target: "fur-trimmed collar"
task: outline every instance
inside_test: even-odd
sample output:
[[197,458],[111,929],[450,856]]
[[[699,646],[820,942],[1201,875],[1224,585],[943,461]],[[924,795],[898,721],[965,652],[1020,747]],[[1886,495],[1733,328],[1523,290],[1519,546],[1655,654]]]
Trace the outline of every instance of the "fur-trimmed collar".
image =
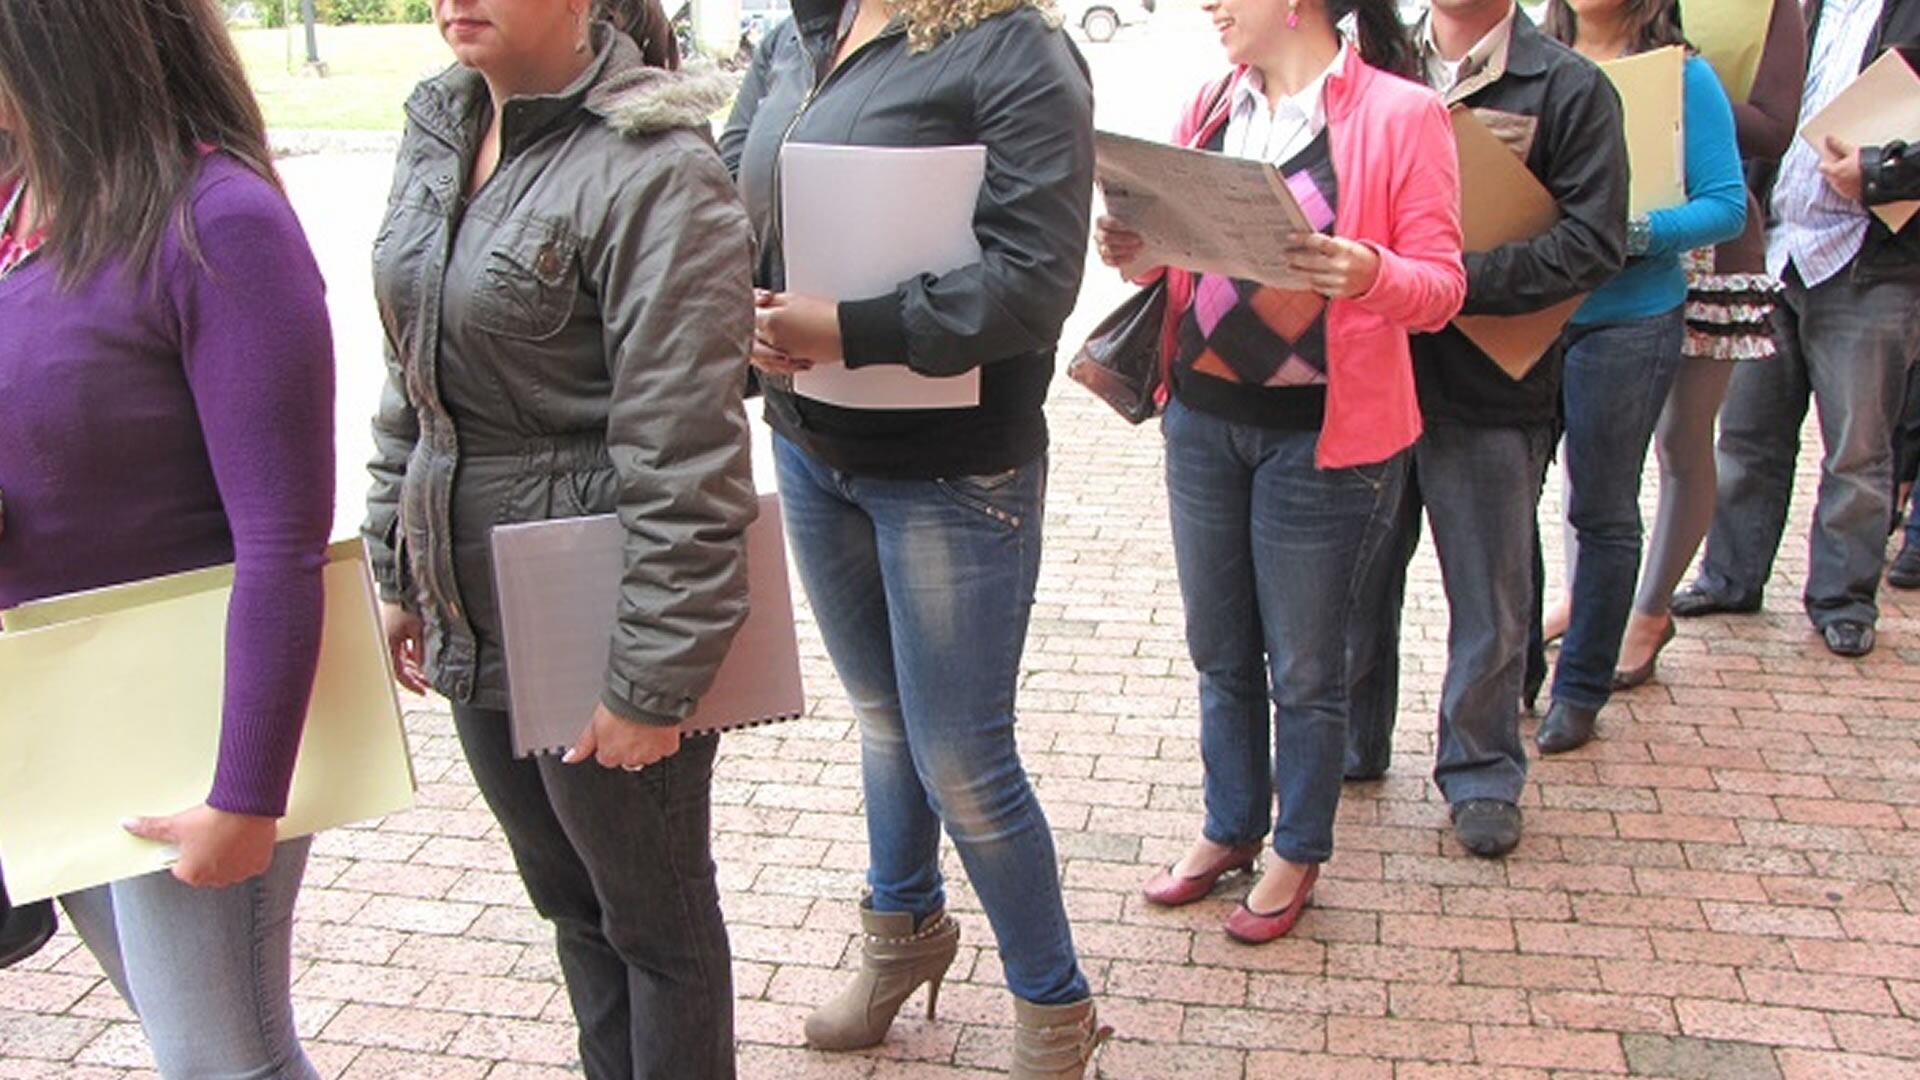
[[613,129],[625,135],[644,135],[677,128],[707,129],[713,114],[728,104],[738,87],[735,79],[710,61],[695,61],[679,72],[641,65],[614,72],[612,63],[601,81],[589,93],[585,106],[602,117]]

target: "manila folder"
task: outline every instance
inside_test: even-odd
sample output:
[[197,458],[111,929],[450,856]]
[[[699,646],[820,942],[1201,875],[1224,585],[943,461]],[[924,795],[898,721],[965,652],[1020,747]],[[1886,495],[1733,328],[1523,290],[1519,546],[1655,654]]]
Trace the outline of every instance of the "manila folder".
[[[1469,108],[1459,107],[1451,112],[1462,177],[1462,224],[1466,251],[1483,252],[1506,244],[1527,241],[1551,229],[1562,217],[1557,203],[1514,153],[1480,122]],[[1473,315],[1456,317],[1453,325],[1515,380],[1524,378],[1558,338],[1573,313],[1585,298],[1584,294],[1537,312],[1508,316]]]
[[[1800,135],[1824,158],[1826,137],[1832,134],[1856,146],[1881,146],[1893,141],[1920,142],[1920,79],[1898,49],[1889,49],[1833,100],[1802,127]],[[1898,231],[1920,210],[1920,201],[1900,201],[1871,208],[1889,228]]]
[[[118,824],[127,817],[170,814],[203,802],[213,779],[221,734],[226,624],[233,569],[227,566],[38,602],[0,614],[0,677],[5,706],[0,711],[0,858],[9,892],[18,903],[164,869],[175,856],[170,848],[128,835]],[[325,616],[318,668],[281,836],[282,840],[407,809],[413,804],[414,778],[363,548],[357,538],[332,545],[324,570]]]
[[[612,514],[495,527],[492,534],[495,575],[508,677],[513,747],[517,756],[565,751],[582,735],[604,688],[626,557],[626,531]],[[760,514],[746,532],[750,608],[710,688],[680,729],[686,734],[717,731],[799,717],[805,708],[778,495],[760,496]]]
[[[841,302],[894,295],[901,283],[926,275],[941,275],[981,261],[981,251],[972,225],[985,177],[986,149],[981,144],[907,149],[789,143],[780,150],[781,239],[788,291]],[[841,364],[823,364],[792,377],[794,393],[835,406],[871,409],[923,409],[977,407],[981,375],[978,367],[955,377],[931,377],[910,370],[905,357],[852,370]]]
[[1630,213],[1635,216],[1682,205],[1687,201],[1684,147],[1684,87],[1686,52],[1681,46],[1670,46],[1602,63],[1600,67],[1613,81],[1622,103],[1630,173]]

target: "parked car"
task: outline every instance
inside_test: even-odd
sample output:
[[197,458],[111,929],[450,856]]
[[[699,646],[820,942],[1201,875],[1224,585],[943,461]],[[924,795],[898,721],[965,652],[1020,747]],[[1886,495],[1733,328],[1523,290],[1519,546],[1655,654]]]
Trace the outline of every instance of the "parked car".
[[791,17],[791,0],[740,0],[741,40],[750,47],[756,47],[764,34],[783,20]]
[[1112,39],[1122,27],[1145,23],[1156,9],[1156,0],[1065,0],[1060,7],[1065,21],[1069,26],[1078,27],[1090,42],[1103,43]]

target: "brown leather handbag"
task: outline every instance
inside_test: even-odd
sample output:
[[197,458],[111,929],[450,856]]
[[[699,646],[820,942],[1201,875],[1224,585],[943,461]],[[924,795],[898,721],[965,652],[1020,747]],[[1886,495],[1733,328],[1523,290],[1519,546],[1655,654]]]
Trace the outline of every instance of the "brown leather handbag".
[[1165,277],[1139,290],[1100,322],[1067,366],[1067,375],[1090,390],[1129,422],[1137,425],[1160,413],[1160,388],[1163,376],[1162,335],[1167,303]]

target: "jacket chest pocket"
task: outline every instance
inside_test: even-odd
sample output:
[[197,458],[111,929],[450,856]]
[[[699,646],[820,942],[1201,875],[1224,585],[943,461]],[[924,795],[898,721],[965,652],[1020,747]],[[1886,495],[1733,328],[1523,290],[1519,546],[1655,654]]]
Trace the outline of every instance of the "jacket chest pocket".
[[486,333],[526,340],[544,340],[561,332],[572,314],[577,292],[576,260],[581,246],[579,237],[562,222],[530,218],[504,224],[495,244],[487,254],[478,280],[472,309],[475,328]]

